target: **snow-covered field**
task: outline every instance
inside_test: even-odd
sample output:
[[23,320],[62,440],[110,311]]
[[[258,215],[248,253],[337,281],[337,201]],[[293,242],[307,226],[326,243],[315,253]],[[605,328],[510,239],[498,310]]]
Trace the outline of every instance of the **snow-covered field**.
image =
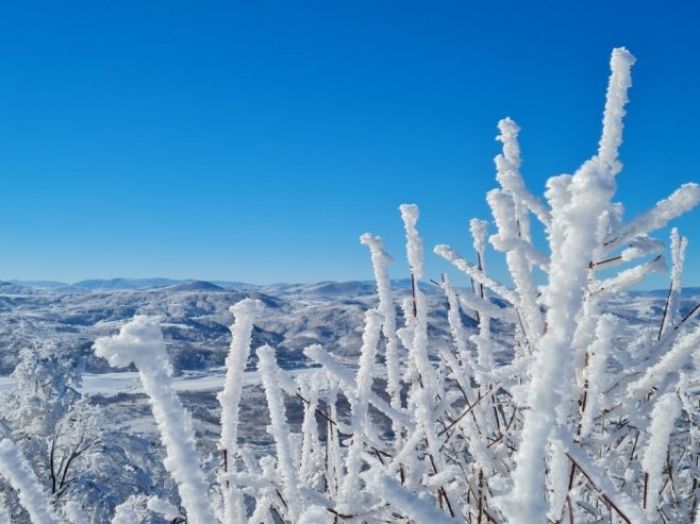
[[[83,373],[82,378],[82,386],[80,390],[83,394],[110,397],[121,394],[145,394],[137,372],[122,371],[120,372],[92,373]],[[218,392],[223,388],[225,373],[225,368],[214,368],[206,371],[187,371],[176,377],[173,381],[174,390],[180,392]],[[258,371],[249,371],[245,373],[244,387],[260,384],[260,377]],[[14,380],[9,376],[2,376],[0,380],[0,391],[6,391],[14,387]],[[295,377],[306,371],[306,369],[291,370],[290,376]]]

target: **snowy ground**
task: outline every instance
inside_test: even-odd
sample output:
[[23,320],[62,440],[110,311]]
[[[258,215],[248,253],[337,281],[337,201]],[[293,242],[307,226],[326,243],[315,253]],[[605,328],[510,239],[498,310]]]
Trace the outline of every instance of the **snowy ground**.
[[[83,375],[82,392],[91,395],[99,395],[103,397],[113,397],[120,394],[130,394],[139,395],[144,393],[140,382],[138,372],[127,372],[87,373]],[[189,371],[173,379],[174,389],[179,392],[219,392],[223,387],[225,372],[225,368],[216,368],[206,371]],[[260,384],[260,377],[258,371],[247,371],[245,375],[244,388]],[[9,389],[13,387],[13,379],[9,376],[1,376],[0,381],[0,391]],[[293,376],[297,376],[302,373],[308,372],[310,368],[293,370],[289,373]]]

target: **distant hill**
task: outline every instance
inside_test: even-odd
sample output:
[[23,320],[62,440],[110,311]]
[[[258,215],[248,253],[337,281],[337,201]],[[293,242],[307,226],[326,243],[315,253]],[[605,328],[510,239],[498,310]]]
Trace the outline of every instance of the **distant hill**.
[[[252,285],[227,282],[157,278],[143,279],[120,278],[82,281],[72,286],[54,287],[31,287],[25,283],[0,282],[0,375],[11,373],[17,363],[19,353],[29,340],[51,340],[57,351],[71,358],[84,358],[87,371],[107,371],[107,362],[94,356],[93,346],[95,338],[114,333],[119,325],[139,314],[158,316],[163,320],[164,335],[176,370],[199,370],[223,365],[230,343],[231,305],[246,297],[259,298],[265,305],[264,313],[256,321],[253,334],[254,348],[267,343],[275,346],[282,366],[289,370],[305,365],[304,348],[311,344],[320,344],[344,358],[356,357],[361,340],[365,310],[377,304],[376,284],[372,281],[334,282],[330,281],[305,284]],[[634,325],[658,325],[663,313],[667,290],[633,291],[602,307],[623,317]],[[446,300],[440,287],[425,280],[421,286],[425,291],[432,342],[446,348],[452,347],[453,341],[448,321]],[[392,292],[397,306],[411,293],[411,280],[392,280]],[[699,302],[700,287],[686,289],[681,305],[681,315],[685,314]],[[468,334],[474,334],[476,322],[469,310],[462,310],[462,320]],[[494,322],[493,333],[500,334],[510,329],[508,324]],[[398,325],[403,326],[402,311],[397,307]],[[502,300],[491,298],[498,306],[505,306]],[[460,293],[470,293],[471,289],[463,288]]]
[[65,287],[69,285],[64,282],[49,280],[31,280],[27,281],[17,280],[9,280],[10,283],[19,285],[27,287],[36,288],[51,289]]
[[71,285],[71,287],[92,290],[105,290],[128,289],[143,289],[157,287],[168,287],[183,283],[183,281],[171,279],[155,277],[156,278],[132,279],[125,278],[103,279],[98,279],[82,280]]
[[204,291],[208,292],[221,291],[227,291],[222,287],[217,285],[210,282],[204,281],[187,281],[168,288],[175,291]]
[[260,287],[259,285],[251,284],[243,282],[237,281],[229,281],[213,280],[207,281],[225,289],[248,289]]
[[[668,294],[668,288],[664,289],[650,290],[644,290],[632,291],[631,293],[639,295],[647,296],[664,297]],[[692,297],[700,295],[700,287],[684,287],[682,290],[682,296],[687,297]]]
[[[376,285],[373,280],[353,281],[326,281],[314,283],[278,283],[266,285],[251,284],[239,281],[213,280],[173,279],[160,277],[151,278],[133,278],[89,279],[70,284],[64,282],[49,280],[8,280],[7,283],[34,289],[49,289],[70,288],[86,290],[136,290],[154,288],[172,288],[176,290],[203,291],[220,291],[225,290],[254,291],[259,290],[268,292],[273,291],[291,294],[329,298],[336,296],[342,296],[346,298],[361,296],[375,293]],[[634,290],[629,292],[634,295],[664,297],[668,292],[668,288],[652,290]],[[397,290],[410,290],[412,284],[409,278],[391,280],[391,287]],[[440,292],[440,288],[431,282],[424,280],[419,284],[423,292]],[[700,296],[700,287],[684,287],[682,293],[684,297]]]

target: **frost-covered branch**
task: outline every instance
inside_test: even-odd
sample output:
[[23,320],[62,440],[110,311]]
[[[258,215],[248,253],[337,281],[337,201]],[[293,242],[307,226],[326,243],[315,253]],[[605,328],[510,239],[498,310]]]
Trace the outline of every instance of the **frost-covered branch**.
[[278,384],[278,377],[279,371],[276,363],[275,350],[269,346],[265,346],[257,350],[259,361],[259,367],[264,387],[271,420],[270,430],[275,442],[279,467],[283,484],[283,492],[290,518],[293,523],[298,519],[302,502],[299,490],[299,483],[289,438],[290,432],[285,411],[284,399]]
[[632,84],[631,77],[631,69],[637,59],[625,48],[617,48],[612,51],[610,66],[612,73],[609,81],[603,120],[603,130],[599,143],[598,158],[608,166],[614,175],[621,171],[622,167],[618,159],[619,148],[622,143],[623,125],[623,119],[626,113],[625,107],[628,101],[628,91]]
[[606,240],[605,244],[606,250],[611,250],[641,235],[660,229],[676,218],[697,206],[700,201],[700,185],[693,183],[688,183],[683,185],[665,199],[660,201],[650,210],[639,215],[621,228]]
[[[231,328],[231,341],[229,353],[226,359],[226,374],[223,391],[217,396],[222,408],[221,415],[221,437],[219,443],[219,447],[223,454],[224,466],[225,473],[231,470],[235,458],[234,454],[237,448],[240,403],[243,385],[244,372],[249,358],[254,316],[262,310],[262,303],[256,300],[244,299],[230,308],[235,320]],[[224,482],[224,523],[233,524],[241,520],[244,510],[242,494]]]
[[376,282],[379,302],[379,310],[383,317],[382,330],[386,343],[387,391],[390,397],[392,407],[396,409],[401,408],[400,389],[401,372],[398,351],[399,342],[396,332],[396,317],[388,269],[388,265],[393,259],[386,253],[381,237],[365,234],[361,238],[361,242],[369,248]]
[[[526,188],[525,183],[520,173],[521,160],[520,155],[520,147],[517,138],[521,128],[510,118],[499,120],[498,127],[501,134],[496,138],[503,143],[503,153],[497,156],[495,160],[498,172],[497,179],[503,189],[511,193],[517,202],[534,213],[547,230],[551,224],[551,214],[548,208]],[[517,217],[519,225],[525,230],[528,223],[524,209],[519,209]],[[529,233],[524,236],[526,240],[530,240]]]
[[189,521],[195,524],[211,524],[217,522],[208,495],[209,488],[201,471],[200,461],[195,448],[195,436],[191,418],[172,388],[172,369],[169,363],[161,330],[157,320],[144,316],[137,316],[130,322],[124,325],[117,336],[98,338],[95,343],[95,354],[107,360],[111,366],[124,367],[133,363],[139,369],[139,376],[144,389],[151,401],[154,415],[167,455],[164,464],[177,483],[180,497],[186,510]]
[[569,187],[570,197],[569,201],[553,210],[551,232],[551,264],[548,287],[547,331],[539,341],[528,394],[529,411],[525,415],[519,448],[515,456],[516,469],[513,475],[514,487],[505,512],[511,520],[522,519],[526,522],[544,522],[549,509],[546,501],[543,497],[545,476],[545,451],[547,440],[557,424],[557,411],[561,403],[567,401],[570,393],[561,385],[573,382],[573,372],[567,351],[571,346],[576,328],[576,318],[582,308],[588,275],[588,262],[594,258],[602,242],[600,218],[606,216],[615,188],[614,176],[619,170],[617,163],[617,148],[621,140],[621,125],[618,121],[624,113],[629,70],[634,60],[624,49],[613,51],[612,67],[600,155],[588,161],[571,178]]

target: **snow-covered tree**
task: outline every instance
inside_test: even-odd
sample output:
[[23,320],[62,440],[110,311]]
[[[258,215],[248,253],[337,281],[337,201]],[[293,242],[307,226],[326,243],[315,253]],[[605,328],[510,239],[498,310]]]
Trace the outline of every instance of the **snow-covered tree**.
[[[57,520],[62,516],[73,523],[108,521],[116,505],[133,490],[150,490],[162,496],[172,494],[171,486],[165,481],[161,455],[150,456],[144,453],[145,444],[141,438],[116,429],[108,429],[102,409],[81,392],[80,366],[52,343],[42,344],[37,343],[23,350],[13,376],[14,388],[0,394],[0,422],[6,442],[5,451],[12,460],[3,465],[22,464],[23,473],[34,475],[31,481],[39,486],[35,495],[44,499],[41,503],[54,513]],[[14,477],[0,466],[0,485],[5,511],[12,515],[12,522],[28,522],[31,512],[23,501],[22,488],[16,484],[17,478],[27,483],[27,476]],[[139,456],[138,464],[130,459]]]

